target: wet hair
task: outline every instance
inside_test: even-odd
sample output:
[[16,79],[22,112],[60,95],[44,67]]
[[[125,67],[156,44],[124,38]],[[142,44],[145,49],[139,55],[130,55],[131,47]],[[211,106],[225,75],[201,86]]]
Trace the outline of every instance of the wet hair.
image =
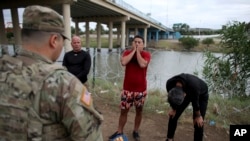
[[182,88],[180,87],[175,87],[171,89],[168,93],[168,101],[170,104],[170,105],[172,108],[176,108],[183,103],[184,99],[185,95],[184,97],[184,92]]
[[135,37],[134,35],[133,42],[136,38],[140,38],[144,44],[144,38],[142,36],[138,35],[136,35]]

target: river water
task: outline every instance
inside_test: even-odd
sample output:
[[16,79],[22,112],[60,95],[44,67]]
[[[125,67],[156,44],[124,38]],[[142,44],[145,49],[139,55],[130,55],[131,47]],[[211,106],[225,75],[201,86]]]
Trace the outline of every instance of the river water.
[[[148,85],[148,89],[161,89],[165,90],[165,86],[167,79],[175,75],[182,73],[189,73],[191,74],[198,73],[198,76],[202,77],[202,71],[204,62],[203,53],[199,52],[189,52],[169,51],[152,49],[148,49],[151,53],[152,57],[148,67],[147,77]],[[111,82],[115,85],[118,83],[122,83],[124,75],[124,67],[120,63],[120,56],[121,54],[119,50],[113,48],[112,52],[108,52],[108,49],[101,48],[101,52],[97,52],[94,48],[90,48],[89,52],[91,56],[92,60],[92,64],[89,76],[88,74],[89,81],[93,82],[93,80],[100,79]],[[11,55],[14,55],[13,47],[9,46],[8,48]],[[63,57],[64,53],[62,53],[59,58],[57,62],[61,64]]]
[[[184,52],[159,50],[153,49],[148,49],[151,53],[152,57],[148,67],[147,77],[148,85],[148,89],[161,89],[165,90],[165,86],[167,79],[175,75],[182,73],[189,73],[191,74],[198,73],[198,76],[202,77],[202,71],[204,62],[203,53],[197,52]],[[91,70],[89,76],[89,80],[93,80],[97,78],[102,80],[109,81],[115,84],[123,80],[124,74],[124,67],[120,63],[120,59],[121,53],[114,48],[110,54],[107,49],[102,49],[101,52],[96,52],[92,47],[89,52],[92,58],[92,63]],[[62,59],[63,55],[59,59],[59,63]]]

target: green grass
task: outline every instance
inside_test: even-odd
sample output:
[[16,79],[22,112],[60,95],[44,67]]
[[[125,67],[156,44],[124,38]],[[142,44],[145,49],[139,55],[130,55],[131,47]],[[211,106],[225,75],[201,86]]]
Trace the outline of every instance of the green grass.
[[[214,120],[218,123],[219,126],[224,126],[222,127],[228,128],[230,124],[250,124],[249,118],[250,116],[250,107],[249,102],[250,104],[250,98],[240,98],[224,99],[220,96],[210,96],[207,113],[207,119]],[[214,110],[217,105],[218,109],[218,113],[214,113]]]
[[111,105],[118,105],[120,101],[120,95],[122,87],[122,82],[116,82],[115,84],[109,81],[101,79],[95,79],[95,85],[93,88],[93,80],[89,80],[90,85],[91,83],[90,92],[95,95],[94,96],[102,98],[103,100],[108,102]]
[[[206,122],[213,120],[216,122],[216,126],[225,128],[229,128],[229,124],[250,124],[249,118],[250,116],[250,108],[249,104],[250,102],[250,98],[241,99],[237,98],[229,99],[224,99],[220,96],[216,95],[210,95],[206,117]],[[94,88],[91,87],[90,90],[95,96],[100,97],[110,105],[117,106],[120,102],[120,95],[122,88],[123,82],[116,82],[116,84],[107,80],[100,79],[96,79]],[[145,103],[144,110],[146,114],[149,113],[162,114],[167,115],[167,113],[170,109],[169,105],[166,101],[167,98],[166,91],[162,91],[157,89],[148,89],[148,95]],[[179,51],[184,49],[179,42],[175,40],[160,40],[156,43],[152,41],[149,45],[156,48],[170,50],[175,50]],[[200,43],[197,47],[194,48],[190,51],[203,51],[208,49],[213,52],[224,52],[219,46],[219,40],[215,40],[215,43],[208,47]],[[192,122],[192,108],[187,108],[180,119],[180,122]],[[108,38],[102,38],[102,47],[108,47]],[[92,38],[90,45],[92,48],[97,46],[96,38]],[[115,47],[116,43],[116,39],[114,39],[113,44]],[[217,107],[218,113],[214,112],[215,107]],[[85,44],[85,38],[83,38],[83,47]],[[90,80],[91,85],[92,84],[92,80]]]
[[[207,111],[205,120],[208,124],[212,120],[216,121],[216,126],[228,129],[230,124],[250,124],[249,118],[250,116],[250,98],[242,98],[224,99],[220,96],[216,95],[212,95],[210,94]],[[100,79],[96,79],[95,87],[93,89],[91,86],[90,90],[95,96],[100,97],[110,105],[115,106],[119,105],[120,99],[120,95],[122,88],[122,82],[118,82],[115,86],[114,83],[104,80]],[[148,90],[148,95],[144,107],[144,114],[162,114],[167,115],[169,110],[171,108],[167,102],[167,96],[166,91],[163,90],[153,89]],[[188,108],[184,112],[180,119],[180,122],[192,122],[192,108]],[[217,107],[218,112],[213,112],[215,111],[215,107]]]
[[166,100],[167,100],[167,99],[166,95],[167,96],[165,91],[163,91],[156,89],[152,89],[148,90],[148,93],[147,98],[145,102],[144,109],[145,112],[152,113],[165,114],[166,112],[166,110],[169,106]]
[[[109,46],[109,39],[104,37],[102,37],[101,40],[101,47],[104,48],[108,48]],[[97,47],[97,38],[90,38],[90,42],[89,43],[90,47]],[[113,39],[113,48],[116,48],[117,46],[117,39],[115,39],[117,38]],[[86,38],[84,38],[86,37],[82,38],[82,46],[86,46]]]
[[[168,50],[182,51],[185,50],[185,49],[181,43],[177,40],[173,40],[170,39],[166,40],[159,40],[158,42],[150,43],[148,44],[156,48]],[[208,50],[212,52],[223,52],[223,49],[221,48],[218,40],[214,41],[214,44],[208,45],[210,46],[205,45],[200,42],[199,41],[199,45],[194,47],[195,48],[191,48],[190,51],[202,52]]]
[[[181,51],[185,50],[181,43],[177,40],[170,39],[166,39],[164,40],[159,40],[158,42],[152,41],[151,41],[147,43],[147,47],[150,47],[159,49],[170,50]],[[200,42],[199,45],[191,49],[190,51],[202,52],[206,50],[208,50],[212,52],[223,52],[223,50],[220,46],[219,44],[220,40],[219,39],[215,39],[214,42],[214,44],[212,44],[207,47],[207,45],[202,44],[200,40]],[[101,47],[104,48],[108,48],[109,46],[109,39],[106,37],[101,37]],[[97,47],[97,38],[91,37],[90,38],[90,47]],[[114,38],[113,41],[113,48],[117,48],[118,47],[117,42],[117,38]],[[86,44],[86,38],[84,37],[82,37],[82,46],[85,46]]]

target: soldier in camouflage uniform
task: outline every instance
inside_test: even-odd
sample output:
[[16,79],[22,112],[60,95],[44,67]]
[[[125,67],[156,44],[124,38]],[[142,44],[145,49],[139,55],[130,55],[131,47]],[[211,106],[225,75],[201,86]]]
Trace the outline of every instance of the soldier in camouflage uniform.
[[64,39],[68,38],[64,34],[64,25],[61,16],[53,10],[46,7],[38,6],[29,6],[24,10],[23,19],[22,40],[22,47],[16,57],[4,55],[0,60],[0,141],[72,141],[103,141],[100,125],[103,119],[102,115],[95,110],[90,93],[87,90],[77,78],[71,74],[62,66],[54,63],[60,54],[63,46]]

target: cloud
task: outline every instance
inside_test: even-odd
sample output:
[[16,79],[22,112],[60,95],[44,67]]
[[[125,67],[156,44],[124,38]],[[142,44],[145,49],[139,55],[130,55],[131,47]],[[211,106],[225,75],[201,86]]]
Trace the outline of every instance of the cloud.
[[[146,14],[150,13],[152,18],[171,28],[174,23],[186,23],[192,28],[198,27],[207,28],[219,29],[221,26],[226,24],[231,21],[250,22],[250,0],[201,0],[203,1],[197,0],[148,0],[142,1],[136,0],[138,1],[132,0],[123,0],[124,2],[129,4],[140,11]],[[11,21],[10,10],[3,10],[6,23]],[[19,12],[19,21],[21,24],[22,18],[23,9],[22,8],[18,10]]]
[[226,24],[230,21],[239,21],[244,22],[242,21],[250,22],[250,0],[201,0],[203,1],[197,0],[157,0],[148,0],[144,2],[131,0],[123,0],[127,3],[131,5],[145,13],[151,13],[151,17],[170,27],[175,23],[186,23],[192,27],[196,27],[213,28],[217,29]]

